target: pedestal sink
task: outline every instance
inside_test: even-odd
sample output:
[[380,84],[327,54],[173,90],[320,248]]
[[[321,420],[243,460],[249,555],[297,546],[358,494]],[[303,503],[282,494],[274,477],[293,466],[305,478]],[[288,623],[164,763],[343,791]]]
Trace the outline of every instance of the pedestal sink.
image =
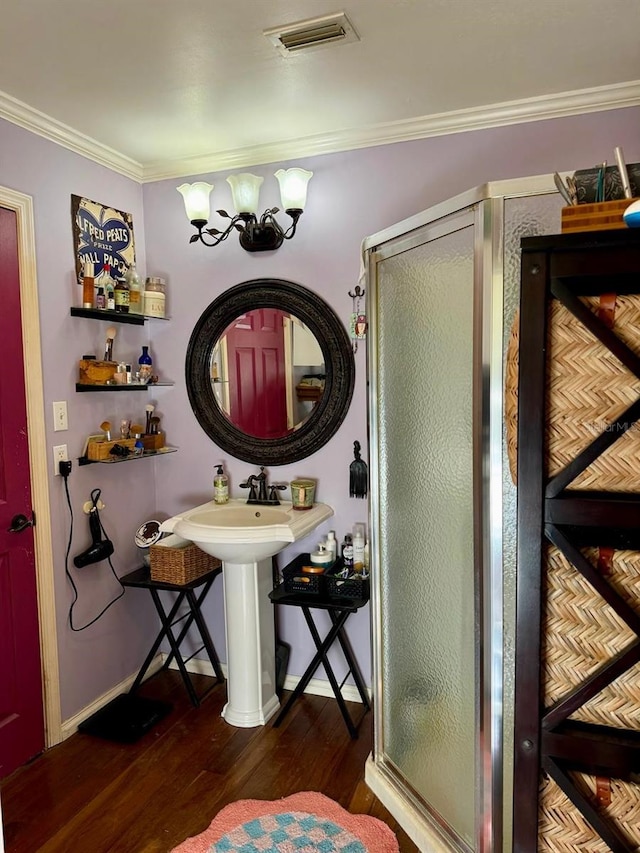
[[217,505],[212,501],[187,511],[163,522],[162,528],[194,543],[204,551],[220,559],[223,564],[224,602],[227,655],[227,702],[221,714],[227,722],[238,727],[253,727],[265,724],[280,707],[276,693],[274,617],[268,595],[272,588],[272,557],[289,544],[307,536],[322,522],[333,515],[333,509],[325,504],[315,504],[310,510],[296,511],[288,501],[276,506],[264,506],[235,499],[224,505]]

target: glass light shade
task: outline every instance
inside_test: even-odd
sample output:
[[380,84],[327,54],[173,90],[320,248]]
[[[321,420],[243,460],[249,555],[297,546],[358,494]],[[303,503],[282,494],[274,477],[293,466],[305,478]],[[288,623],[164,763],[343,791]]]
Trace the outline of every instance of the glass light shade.
[[232,175],[226,179],[231,187],[233,202],[236,212],[240,214],[246,213],[257,214],[258,208],[260,188],[263,182],[264,178],[247,173],[236,175]]
[[291,168],[287,170],[280,169],[275,174],[280,186],[281,200],[282,209],[286,210],[296,209],[304,210],[306,202],[308,182],[314,173],[301,168]]
[[210,214],[210,201],[209,197],[214,185],[204,182],[197,182],[192,184],[185,183],[176,188],[183,197],[186,211],[189,221],[200,220],[208,221]]

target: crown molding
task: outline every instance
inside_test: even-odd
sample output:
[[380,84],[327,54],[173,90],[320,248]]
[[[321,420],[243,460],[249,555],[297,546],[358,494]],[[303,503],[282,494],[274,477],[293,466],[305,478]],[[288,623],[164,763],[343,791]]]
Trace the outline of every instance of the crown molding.
[[143,177],[143,168],[141,164],[92,138],[12,97],[4,92],[0,92],[0,117],[63,147],[127,177],[137,182],[141,182]]
[[142,164],[52,118],[5,93],[0,92],[0,117],[131,179],[143,183],[203,174],[388,144],[502,126],[636,106],[640,106],[640,80],[459,110],[332,133],[316,135],[251,147],[152,163]]
[[306,137],[264,145],[186,158],[179,160],[145,164],[142,181],[147,182],[197,175],[356,149],[502,126],[636,106],[640,106],[640,80],[630,82],[465,109],[337,132]]

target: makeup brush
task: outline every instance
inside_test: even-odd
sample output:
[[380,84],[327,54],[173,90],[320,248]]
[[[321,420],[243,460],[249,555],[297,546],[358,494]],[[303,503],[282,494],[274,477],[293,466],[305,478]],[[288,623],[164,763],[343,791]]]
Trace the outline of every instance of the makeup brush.
[[110,442],[111,438],[111,432],[110,434],[111,427],[111,423],[105,420],[101,423],[100,428],[104,431],[105,435],[105,440]]
[[109,327],[107,330],[107,335],[105,347],[105,352],[104,361],[112,361],[113,342],[116,335],[116,329],[113,327]]
[[150,434],[151,428],[151,419],[155,406],[151,404],[147,404],[145,407],[146,417],[146,423],[145,434]]

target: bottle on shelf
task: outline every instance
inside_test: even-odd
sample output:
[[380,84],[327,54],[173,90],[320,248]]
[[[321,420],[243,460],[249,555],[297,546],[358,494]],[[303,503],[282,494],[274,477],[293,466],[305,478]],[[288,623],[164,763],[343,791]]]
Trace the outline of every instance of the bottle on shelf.
[[327,550],[330,554],[332,563],[335,563],[337,556],[337,542],[335,536],[335,531],[330,530],[327,535],[326,542],[326,546]]
[[114,312],[115,308],[114,287],[112,279],[109,274],[107,281],[105,285],[105,295],[106,309]]
[[110,272],[110,265],[105,262],[100,273],[96,278],[94,283],[97,294],[98,289],[102,287],[104,300],[104,305],[97,305],[97,295],[96,297],[96,308],[99,308],[109,310],[113,310],[113,284]]
[[354,561],[354,552],[352,536],[351,534],[346,534],[342,546],[342,560],[344,569],[352,570]]
[[145,345],[146,346],[142,346],[142,353],[138,360],[139,370],[139,378],[141,383],[148,383],[152,375],[152,359],[148,351],[149,347]]
[[104,287],[97,287],[97,293],[95,299],[95,305],[96,309],[104,310],[106,309],[106,305],[104,291]]
[[115,305],[115,311],[118,313],[129,313],[130,307],[130,294],[129,287],[126,280],[120,276],[117,281],[114,289]]
[[142,315],[144,313],[143,306],[143,286],[137,271],[135,265],[131,265],[125,276],[125,280],[129,289],[129,313]]
[[93,263],[89,261],[85,261],[83,275],[83,308],[93,308],[94,306],[95,295],[94,282],[94,267]]
[[353,530],[353,567],[355,572],[362,572],[364,568],[365,533],[365,526],[361,523],[355,523]]

